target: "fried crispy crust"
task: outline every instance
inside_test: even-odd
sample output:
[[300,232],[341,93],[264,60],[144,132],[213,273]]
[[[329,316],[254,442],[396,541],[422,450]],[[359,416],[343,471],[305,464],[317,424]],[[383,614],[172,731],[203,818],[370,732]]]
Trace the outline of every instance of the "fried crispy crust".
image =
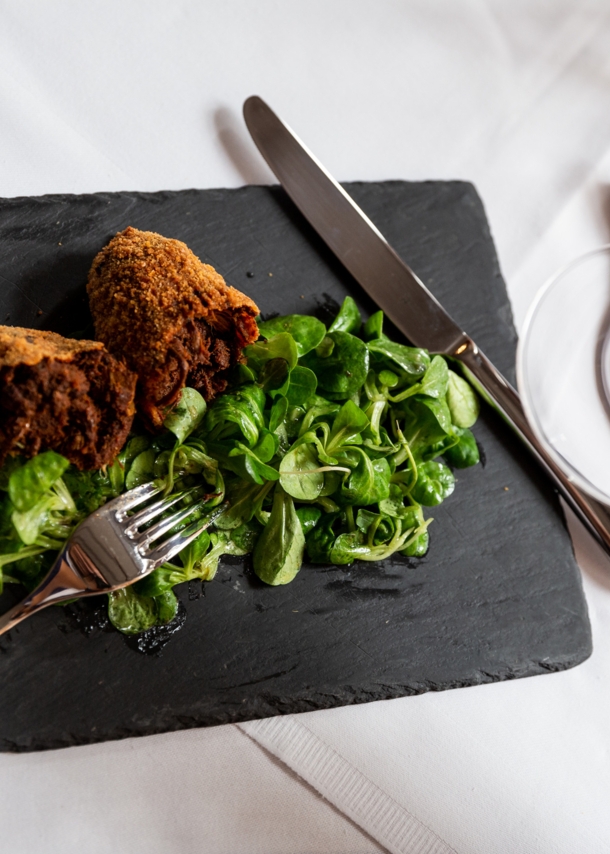
[[0,366],[35,365],[45,358],[66,362],[73,361],[75,354],[105,349],[103,344],[95,341],[68,339],[54,332],[36,330],[18,327],[0,326]]
[[185,244],[179,241],[130,227],[116,235],[95,258],[90,271],[87,288],[97,336],[113,354],[122,359],[139,377],[137,397],[138,408],[149,426],[157,428],[161,425],[165,411],[179,399],[181,389],[187,382],[199,388],[208,400],[225,387],[227,367],[239,360],[241,349],[259,336],[255,321],[259,309],[251,299],[227,284],[212,267],[201,262]]
[[0,326],[0,466],[8,455],[17,454],[30,457],[42,451],[52,449],[62,454],[80,469],[96,469],[111,463],[127,438],[133,419],[136,376],[114,357],[98,342],[67,339],[55,333],[16,327]]

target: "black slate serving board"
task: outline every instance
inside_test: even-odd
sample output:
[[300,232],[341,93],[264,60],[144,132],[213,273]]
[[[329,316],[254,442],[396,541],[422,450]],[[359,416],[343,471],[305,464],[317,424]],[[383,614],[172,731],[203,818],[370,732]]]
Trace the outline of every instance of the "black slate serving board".
[[[131,649],[122,636],[101,626],[85,635],[72,612],[52,606],[0,639],[0,748],[12,751],[29,751],[357,703],[557,671],[581,663],[591,652],[590,630],[579,575],[556,495],[498,417],[485,408],[475,430],[487,463],[459,473],[456,491],[441,507],[435,508],[429,555],[422,560],[392,559],[380,564],[357,563],[350,567],[304,566],[293,584],[275,589],[262,585],[243,562],[224,563],[198,599],[194,587],[178,589],[187,611],[186,625],[158,655],[146,656]],[[252,295],[264,313],[315,312],[351,293],[367,313],[375,307],[298,214],[279,188],[249,187],[235,190],[100,194],[0,200],[0,323],[49,328],[69,335],[90,325],[84,286],[92,258],[115,232],[131,225],[181,239],[231,283]],[[516,338],[509,303],[482,205],[473,186],[462,182],[352,183],[346,188],[442,302],[502,370],[512,379]],[[16,599],[9,587],[0,600],[2,611]]]

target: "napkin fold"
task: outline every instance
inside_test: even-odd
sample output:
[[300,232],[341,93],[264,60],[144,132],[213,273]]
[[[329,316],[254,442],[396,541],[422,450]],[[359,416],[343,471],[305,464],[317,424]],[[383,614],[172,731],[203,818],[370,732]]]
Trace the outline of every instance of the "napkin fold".
[[238,725],[243,732],[282,761],[369,835],[393,854],[454,854],[455,850],[415,816],[398,803],[333,748],[327,744],[296,718],[288,716],[244,723]]

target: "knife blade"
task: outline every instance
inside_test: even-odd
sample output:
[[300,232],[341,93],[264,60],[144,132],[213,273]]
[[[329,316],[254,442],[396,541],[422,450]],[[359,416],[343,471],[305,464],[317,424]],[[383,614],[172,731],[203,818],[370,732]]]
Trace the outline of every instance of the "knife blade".
[[293,202],[352,275],[412,344],[446,356],[458,362],[464,374],[484,398],[513,429],[548,475],[562,496],[606,552],[610,555],[610,509],[582,492],[573,484],[539,442],[528,424],[518,393],[450,316],[418,277],[393,249],[374,224],[294,133],[259,96],[251,96],[244,102],[243,111],[247,127],[260,152]]
[[252,97],[245,102],[244,111],[247,126],[257,145],[286,191],[308,220],[354,277],[373,298],[391,320],[415,346],[425,347],[433,352],[451,354],[467,340],[464,333],[415,274],[393,249],[377,228],[292,131],[288,129],[260,98]]

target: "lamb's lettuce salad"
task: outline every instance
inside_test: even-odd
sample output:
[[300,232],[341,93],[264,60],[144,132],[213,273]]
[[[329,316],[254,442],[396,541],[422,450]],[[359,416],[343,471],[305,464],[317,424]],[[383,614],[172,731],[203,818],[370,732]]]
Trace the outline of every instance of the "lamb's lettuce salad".
[[236,368],[230,388],[209,407],[195,389],[184,389],[181,401],[167,417],[161,435],[133,433],[113,464],[104,470],[82,473],[52,450],[30,459],[10,458],[0,470],[0,583],[17,583],[32,590],[48,571],[59,549],[77,524],[106,501],[140,484],[157,479],[166,493],[194,485],[211,497],[206,509],[228,501],[227,511],[176,558],[138,583],[109,595],[109,619],[118,630],[132,635],[173,620],[179,603],[172,588],[186,581],[213,579],[222,555],[251,555],[254,572],[270,586],[292,582],[307,555],[309,562],[348,565],[356,560],[380,561],[398,552],[409,557],[422,557],[428,549],[428,527],[432,521],[423,511],[444,501],[455,490],[454,470],[477,464],[480,454],[471,428],[479,413],[478,399],[466,381],[452,371],[443,357],[392,341],[383,333],[383,312],[374,313],[363,325],[356,303],[348,296],[329,328],[315,317],[302,315],[278,317],[259,323],[261,339],[243,351],[247,361]]

